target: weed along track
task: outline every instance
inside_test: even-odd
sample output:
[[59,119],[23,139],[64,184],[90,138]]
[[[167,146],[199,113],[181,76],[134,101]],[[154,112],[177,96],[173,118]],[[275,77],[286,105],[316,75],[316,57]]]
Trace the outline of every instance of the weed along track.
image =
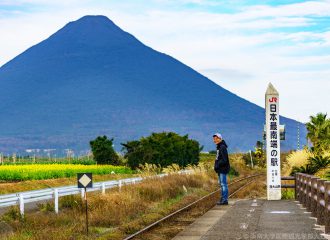
[[[176,211],[160,219],[149,225],[137,232],[125,238],[125,240],[136,239],[169,239],[173,238],[176,234],[184,229],[184,227],[192,223],[198,217],[202,215],[207,211],[214,206],[216,201],[219,197],[220,188],[215,191],[191,203],[190,203]],[[255,182],[256,179],[264,176],[264,174],[256,174],[252,175],[238,179],[228,184],[230,192],[233,192],[228,196],[231,198],[241,191],[245,189],[250,185]]]
[[[61,197],[58,203],[60,212],[56,214],[53,202],[42,203],[32,211],[27,211],[23,220],[17,205],[1,216],[1,221],[12,230],[5,233],[0,234],[0,239],[23,239],[27,236],[31,239],[47,239],[51,240],[68,239],[162,239],[170,239],[192,222],[212,207],[219,196],[218,184],[214,173],[197,168],[192,174],[172,174],[162,177],[147,177],[137,184],[124,185],[120,188],[110,188],[103,192],[90,192],[88,201],[89,235],[86,235],[85,216],[85,208],[80,194]],[[247,177],[235,178],[229,183],[230,196],[242,197],[241,193],[247,192],[248,186],[255,188],[254,184],[262,181],[254,181],[263,174],[255,174]]]
[[46,239],[51,240],[74,239],[97,239],[103,234],[104,239],[123,239],[129,234],[137,231],[145,226],[182,207],[183,205],[193,201],[215,190],[216,184],[215,174],[205,171],[200,167],[195,167],[193,174],[179,174],[176,172],[172,172],[163,177],[156,177],[150,172],[143,174],[144,180],[136,184],[123,184],[121,188],[117,187],[106,189],[106,191],[90,192],[88,199],[88,210],[89,236],[86,235],[86,221],[85,208],[81,194],[60,197],[57,205],[60,210],[57,214],[54,201],[39,204],[33,211],[26,211],[23,218],[20,214],[20,208],[14,206],[9,209],[0,216],[0,222],[7,225],[9,230],[5,232],[0,232],[0,239],[23,239],[27,236],[31,239]]

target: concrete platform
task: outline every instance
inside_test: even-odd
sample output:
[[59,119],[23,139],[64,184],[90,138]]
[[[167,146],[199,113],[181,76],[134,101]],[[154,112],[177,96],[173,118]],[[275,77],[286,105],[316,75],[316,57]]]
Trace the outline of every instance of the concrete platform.
[[243,239],[279,239],[283,240],[292,239],[330,239],[330,236],[324,234],[324,229],[316,224],[316,219],[311,217],[311,215],[296,202],[287,200],[275,201],[270,201],[260,199],[256,200],[230,200],[229,206],[217,206],[213,208],[175,237],[174,240],[196,240]]
[[218,222],[220,218],[222,218],[225,213],[234,205],[236,201],[235,200],[231,200],[227,206],[216,206],[207,212],[201,217],[194,221],[191,225],[181,232],[174,238],[172,239],[177,240],[195,240],[200,239],[204,235]]

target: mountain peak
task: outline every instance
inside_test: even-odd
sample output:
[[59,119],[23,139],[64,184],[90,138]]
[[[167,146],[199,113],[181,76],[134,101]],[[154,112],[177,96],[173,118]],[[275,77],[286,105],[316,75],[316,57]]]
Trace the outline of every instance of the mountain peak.
[[75,21],[70,22],[72,25],[72,23],[79,24],[90,24],[95,25],[93,24],[101,25],[103,24],[109,27],[111,26],[113,27],[120,28],[116,25],[115,25],[113,21],[112,21],[107,17],[103,15],[88,15],[84,16]]
[[54,43],[59,46],[60,49],[65,49],[65,52],[69,51],[73,51],[78,48],[79,50],[83,47],[88,46],[94,49],[102,48],[103,50],[108,49],[113,47],[118,48],[125,48],[131,45],[136,45],[140,43],[135,37],[128,33],[123,30],[107,17],[102,15],[87,15],[82,17],[75,21],[70,22],[61,29],[47,39],[50,42]]
[[[187,66],[167,55],[158,52],[144,45],[133,36],[121,29],[105,16],[85,16],[68,24],[47,39],[27,50],[0,68],[0,111],[4,117],[0,122],[0,152],[8,152],[27,149],[53,148],[60,149],[72,148],[78,150],[87,149],[89,141],[99,135],[107,135],[115,138],[116,144],[140,138],[153,132],[174,131],[180,134],[187,134],[204,145],[206,150],[213,149],[213,144],[210,140],[210,134],[219,128],[231,146],[231,151],[247,150],[259,140],[265,117],[263,109],[233,94],[217,85]],[[284,118],[280,118],[287,128],[287,138],[282,149],[294,148],[296,144],[296,136],[297,122]],[[225,110],[219,112],[219,101]],[[301,134],[305,133],[305,127],[301,124]]]

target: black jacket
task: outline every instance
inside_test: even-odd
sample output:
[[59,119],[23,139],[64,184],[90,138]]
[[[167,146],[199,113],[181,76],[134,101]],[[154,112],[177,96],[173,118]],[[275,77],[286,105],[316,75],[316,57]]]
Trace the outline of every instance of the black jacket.
[[227,149],[227,145],[225,141],[223,140],[218,144],[217,145],[217,154],[216,159],[214,164],[214,168],[215,172],[219,173],[228,174],[230,169],[230,165],[228,155]]

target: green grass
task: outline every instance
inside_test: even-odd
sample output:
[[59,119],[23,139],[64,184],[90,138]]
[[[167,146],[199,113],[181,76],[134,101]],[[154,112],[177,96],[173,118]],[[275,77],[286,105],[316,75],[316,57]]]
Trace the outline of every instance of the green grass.
[[291,189],[282,189],[282,199],[295,199],[295,190]]

